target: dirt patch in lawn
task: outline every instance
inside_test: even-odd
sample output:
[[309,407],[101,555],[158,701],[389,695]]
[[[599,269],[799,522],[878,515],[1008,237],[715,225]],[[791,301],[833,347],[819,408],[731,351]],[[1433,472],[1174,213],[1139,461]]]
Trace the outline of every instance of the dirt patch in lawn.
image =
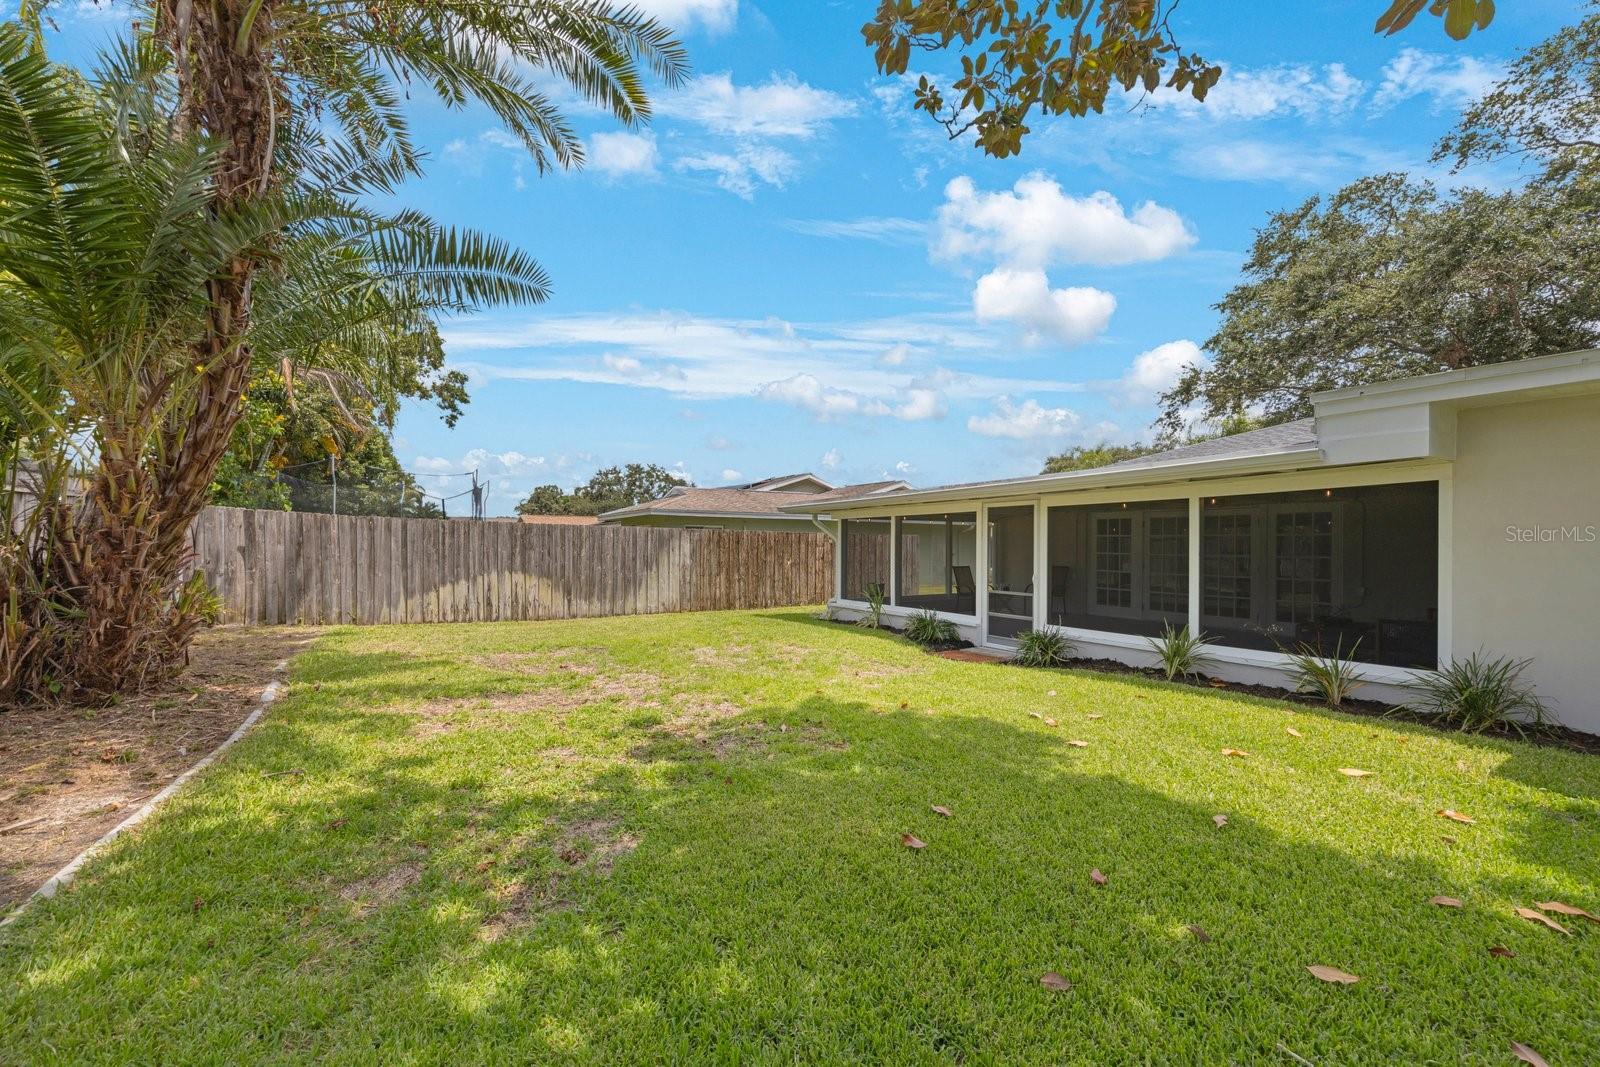
[[222,742],[256,706],[276,664],[307,647],[316,631],[283,627],[262,628],[224,627],[202,633],[192,645],[190,669],[161,689],[102,708],[21,707],[0,711],[0,911],[21,901],[82,850]]
[[501,671],[539,676],[566,674],[581,677],[592,677],[601,673],[601,667],[595,662],[608,654],[606,647],[564,647],[516,652],[505,652],[471,656],[470,661],[478,665]]
[[559,724],[563,713],[608,700],[621,700],[630,708],[647,709],[659,707],[661,703],[655,697],[661,686],[661,678],[647,672],[624,672],[619,674],[592,677],[575,686],[552,686],[521,693],[506,693],[480,697],[437,699],[414,705],[373,709],[380,713],[388,712],[418,716],[411,732],[417,736],[435,736],[467,728],[496,728],[511,725],[518,716],[543,714]]
[[566,891],[567,880],[581,873],[602,877],[610,876],[618,860],[634,851],[642,841],[638,835],[622,830],[620,820],[598,816],[567,822],[551,819],[550,825],[557,828],[557,836],[552,846],[558,865],[554,871],[544,871],[501,887],[496,891],[497,909],[479,926],[479,940],[494,942],[541,917],[570,909],[573,901]]
[[396,865],[384,871],[346,886],[340,890],[340,896],[355,905],[357,915],[362,916],[391,903],[421,880],[423,873],[422,865],[415,861],[407,861]]

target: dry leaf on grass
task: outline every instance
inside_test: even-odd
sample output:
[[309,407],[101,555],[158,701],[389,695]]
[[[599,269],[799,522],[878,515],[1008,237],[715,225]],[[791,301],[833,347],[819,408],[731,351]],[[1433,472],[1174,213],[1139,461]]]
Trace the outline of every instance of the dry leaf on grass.
[[1248,757],[1249,753],[1244,750],[1232,748],[1222,748],[1221,754],[1228,757]]
[[1035,712],[1028,712],[1029,717],[1042,720],[1043,718],[1042,714]]
[[1441,841],[1449,845],[1454,845],[1456,842],[1456,838],[1449,835],[1441,835]]
[[1550,929],[1570,936],[1570,931],[1559,923],[1540,912],[1533,909],[1519,906],[1516,910],[1516,914],[1520,917],[1530,921],[1539,923]]
[[1553,912],[1572,917],[1580,917],[1590,921],[1600,923],[1600,917],[1582,909],[1557,901],[1547,901],[1543,902],[1536,902],[1536,907],[1547,912]]
[[1547,1061],[1537,1052],[1523,1043],[1512,1041],[1510,1045],[1512,1053],[1516,1058],[1534,1067],[1549,1067]]
[[1356,768],[1340,768],[1339,773],[1347,777],[1358,778],[1370,776],[1376,773]]
[[1043,721],[1046,726],[1053,728],[1058,726],[1057,720],[1050,718],[1045,718]]
[[1066,992],[1072,988],[1071,984],[1064,976],[1051,970],[1040,977],[1040,984],[1046,989],[1058,992]]
[[932,805],[931,810],[935,813],[946,818],[950,818],[953,814],[950,808],[942,805]]
[[909,849],[918,850],[922,849],[926,847],[926,843],[909,833],[904,833],[901,839],[903,845]]
[[1464,905],[1462,901],[1453,897],[1441,895],[1437,895],[1430,898],[1429,903],[1442,907],[1455,908],[1460,908]]
[[1098,720],[1104,717],[1101,713],[1094,713],[1086,716],[1087,719],[1092,720]]
[[1189,924],[1186,928],[1194,937],[1199,943],[1210,943],[1212,939],[1208,932],[1201,926],[1197,924]]
[[1496,944],[1491,946],[1488,950],[1490,955],[1503,958],[1515,958],[1517,953],[1505,946]]
[[1086,748],[1090,746],[1088,741],[1076,739],[1072,739],[1065,742],[1070,746],[1078,748]]
[[1322,965],[1311,965],[1306,968],[1313,976],[1324,982],[1342,984],[1354,984],[1360,980],[1357,976],[1333,967]]
[[1294,727],[1286,727],[1286,732],[1291,736],[1297,738],[1303,738],[1304,735]]
[[1105,886],[1108,880],[1105,874],[1097,868],[1091,870],[1089,877],[1093,883],[1099,886]]
[[1443,809],[1437,812],[1439,816],[1459,823],[1471,825],[1476,823],[1476,819],[1451,809]]
[[1047,692],[1047,696],[1051,697],[1055,697],[1057,694],[1057,690],[1051,690]]
[[1221,828],[1228,825],[1229,820],[1227,815],[1223,814],[1217,814],[1212,817],[1214,823],[1217,828]]

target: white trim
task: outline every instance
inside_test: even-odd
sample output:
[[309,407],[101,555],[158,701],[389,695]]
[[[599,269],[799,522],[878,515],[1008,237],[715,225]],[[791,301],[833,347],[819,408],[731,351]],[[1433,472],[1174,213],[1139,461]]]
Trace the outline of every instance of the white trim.
[[1453,483],[1453,469],[1443,472],[1438,480],[1437,549],[1437,575],[1435,596],[1437,640],[1438,644],[1437,665],[1442,668],[1454,659],[1453,631],[1454,610],[1453,601],[1453,534],[1454,530]]
[[[891,605],[886,603],[883,607],[881,614],[883,618],[908,619],[930,610],[936,616],[961,626],[977,627],[979,621],[979,617],[921,608]],[[836,597],[829,602],[829,607],[840,609],[864,612],[870,610],[870,605],[864,601],[854,601]]]
[[1191,635],[1198,635],[1201,631],[1200,621],[1202,588],[1201,581],[1201,559],[1203,543],[1203,526],[1201,497],[1191,495],[1188,499],[1188,602],[1187,627]]
[[1319,418],[1329,414],[1343,414],[1355,410],[1368,411],[1391,406],[1441,402],[1457,403],[1532,391],[1586,392],[1600,388],[1600,350],[1585,350],[1485,365],[1315,393],[1310,397]]

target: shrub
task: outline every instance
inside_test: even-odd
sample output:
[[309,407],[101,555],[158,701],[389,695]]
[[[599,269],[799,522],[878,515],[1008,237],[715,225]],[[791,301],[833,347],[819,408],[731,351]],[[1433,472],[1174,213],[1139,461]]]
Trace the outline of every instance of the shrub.
[[878,629],[882,627],[882,622],[885,599],[884,589],[881,585],[871,584],[865,590],[868,607],[866,613],[857,620],[857,625],[871,629]]
[[956,626],[950,621],[940,617],[934,611],[921,611],[912,616],[905,627],[904,634],[913,642],[924,645],[956,644],[961,640]]
[[[1310,645],[1301,645],[1299,651],[1291,655],[1295,671],[1296,692],[1314,694],[1330,707],[1338,708],[1348,699],[1353,691],[1365,683],[1352,660],[1343,656],[1342,639],[1331,656]],[[1350,655],[1354,655],[1360,643],[1359,639],[1352,647]]]
[[1441,723],[1466,732],[1478,733],[1495,726],[1508,726],[1523,734],[1547,726],[1547,709],[1530,686],[1519,683],[1519,675],[1531,663],[1530,659],[1517,660],[1510,657],[1489,657],[1478,651],[1464,660],[1453,660],[1417,683],[1422,694],[1414,709],[1435,717]]
[[1168,621],[1164,623],[1162,637],[1148,639],[1151,647],[1157,656],[1166,679],[1171,681],[1180,676],[1186,676],[1198,673],[1200,668],[1211,661],[1207,651],[1212,646],[1202,631],[1195,635],[1186,624],[1181,630],[1174,630]]
[[1013,661],[1020,665],[1031,667],[1052,667],[1062,665],[1075,654],[1075,647],[1070,640],[1058,632],[1050,630],[1028,630],[1019,636],[1017,653]]

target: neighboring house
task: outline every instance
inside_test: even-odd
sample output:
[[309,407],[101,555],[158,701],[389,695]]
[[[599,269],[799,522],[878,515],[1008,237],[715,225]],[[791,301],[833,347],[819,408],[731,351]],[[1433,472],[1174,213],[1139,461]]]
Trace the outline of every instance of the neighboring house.
[[600,520],[593,516],[531,514],[523,514],[519,516],[519,522],[527,524],[581,526],[596,525]]
[[1286,650],[1309,646],[1361,660],[1372,698],[1398,700],[1418,672],[1478,651],[1533,660],[1525,676],[1566,725],[1600,733],[1600,642],[1595,628],[1600,602],[1600,352],[1588,350],[1315,394],[1313,417],[1084,471],[855,497],[839,495],[784,503],[784,511],[836,521],[837,586],[833,606],[845,617],[859,616],[872,586],[885,590],[893,620],[926,608],[949,618],[975,644],[1005,648],[1027,629],[1057,627],[1076,643],[1078,655],[1148,665],[1150,636],[1187,624],[1215,641],[1209,673],[1237,681],[1292,685]]
[[598,517],[601,523],[637,526],[803,532],[817,529],[807,515],[785,513],[781,506],[805,501],[823,502],[843,497],[857,499],[909,488],[905,481],[893,480],[837,487],[807,472],[770,478],[761,481],[719,488],[678,487],[659,499],[607,512]]

